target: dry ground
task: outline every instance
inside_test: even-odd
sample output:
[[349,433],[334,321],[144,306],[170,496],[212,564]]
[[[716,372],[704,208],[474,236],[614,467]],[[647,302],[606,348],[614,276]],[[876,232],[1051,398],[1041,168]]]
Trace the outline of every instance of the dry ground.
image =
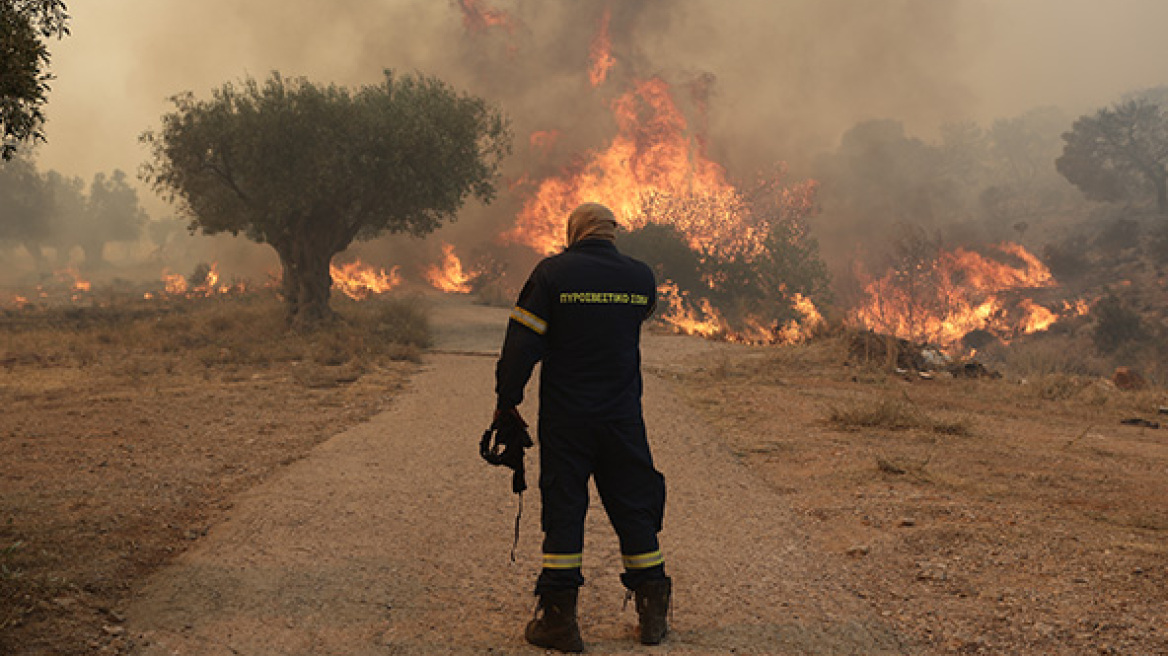
[[[50,330],[10,317],[0,350],[0,458],[0,654],[172,653],[527,653],[518,632],[530,607],[526,594],[538,552],[537,505],[530,496],[517,566],[506,563],[511,505],[504,474],[481,465],[463,442],[489,402],[490,351],[499,317],[462,302],[445,309],[438,349],[419,374],[409,349],[379,349],[351,333],[304,341],[268,340],[254,313],[142,315],[127,332],[118,323],[63,317]],[[670,653],[1168,654],[1168,431],[1120,425],[1129,416],[1156,420],[1163,392],[1122,393],[1097,382],[1055,376],[1029,382],[906,378],[848,358],[834,340],[784,350],[711,345],[686,338],[652,337],[646,342],[647,396],[655,403],[650,428],[672,494],[664,541],[679,589]],[[601,512],[590,517],[584,635],[593,653],[626,653],[628,637]]]
[[665,370],[686,400],[720,431],[730,448],[809,524],[815,543],[853,592],[888,619],[914,652],[1010,654],[1168,654],[1168,430],[1122,425],[1122,419],[1168,420],[1158,412],[1168,398],[1162,390],[1122,393],[1104,381],[1054,375],[1031,380],[937,378],[931,381],[861,365],[841,366],[848,358],[841,343],[831,341],[779,350],[743,350]]
[[370,321],[308,339],[281,335],[278,308],[269,300],[214,299],[173,304],[125,304],[116,308],[10,312],[0,318],[0,611],[0,654],[94,654],[118,638],[132,585],[191,545],[232,508],[232,499],[338,432],[382,411],[416,368],[417,347],[365,342]]

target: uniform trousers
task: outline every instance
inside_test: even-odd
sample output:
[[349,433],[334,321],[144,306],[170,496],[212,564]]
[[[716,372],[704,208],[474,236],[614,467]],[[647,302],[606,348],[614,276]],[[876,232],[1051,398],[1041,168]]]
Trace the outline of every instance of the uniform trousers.
[[666,490],[663,475],[655,469],[642,420],[555,422],[541,418],[538,429],[541,467],[539,485],[541,493],[544,565],[536,585],[536,593],[576,588],[583,584],[581,569],[585,520],[589,504],[588,479],[593,478],[606,513],[618,537],[625,569],[620,579],[627,588],[634,589],[646,581],[665,578],[664,567],[657,536],[662,527]]

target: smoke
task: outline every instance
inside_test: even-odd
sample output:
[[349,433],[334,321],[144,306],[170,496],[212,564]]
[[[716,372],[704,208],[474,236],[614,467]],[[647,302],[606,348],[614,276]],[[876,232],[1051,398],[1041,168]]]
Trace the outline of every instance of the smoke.
[[[634,79],[660,74],[685,96],[692,129],[704,130],[708,156],[741,178],[781,160],[798,176],[810,174],[815,155],[838,147],[843,134],[862,120],[890,118],[903,122],[913,134],[932,135],[941,124],[968,119],[984,122],[1044,104],[1065,104],[1074,112],[1106,104],[1123,91],[1164,82],[1158,69],[1168,48],[1157,29],[1168,16],[1168,6],[1156,0],[1033,0],[1026,3],[918,0],[801,0],[550,2],[543,0],[339,0],[334,2],[205,0],[201,2],[108,0],[102,3],[72,2],[73,35],[52,46],[55,79],[49,105],[48,145],[39,150],[40,166],[87,178],[104,169],[135,171],[147,154],[135,139],[143,130],[156,126],[170,95],[187,90],[203,96],[226,81],[249,75],[262,78],[272,70],[350,86],[376,82],[385,68],[429,73],[499,104],[513,118],[517,152],[508,165],[508,181],[550,175],[584,151],[604,145],[616,129],[607,104]],[[361,247],[365,253],[418,262],[437,260],[442,239],[468,249],[491,239],[512,221],[521,202],[503,188],[495,205],[467,207],[459,222],[441,231],[425,245]],[[614,66],[599,88],[589,83],[589,49],[606,12]],[[171,211],[144,190],[143,201],[153,217],[167,216]],[[532,145],[528,136],[538,131],[555,136]]]

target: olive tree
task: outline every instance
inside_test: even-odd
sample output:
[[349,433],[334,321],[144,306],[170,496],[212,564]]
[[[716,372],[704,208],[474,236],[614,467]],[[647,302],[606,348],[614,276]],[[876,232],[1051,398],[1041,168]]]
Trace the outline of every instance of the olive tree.
[[121,170],[115,169],[109,177],[103,173],[96,173],[90,187],[88,201],[81,219],[64,231],[68,236],[62,235],[59,239],[65,244],[71,238],[84,252],[84,263],[87,268],[99,268],[105,266],[104,251],[107,242],[133,242],[140,238],[143,227],[149,219],[144,209],[140,206],[137,191],[130,185],[126,176]]
[[35,261],[38,269],[44,268],[44,258],[41,245],[49,234],[48,220],[50,207],[48,191],[45,179],[34,164],[21,156],[0,165],[0,244],[10,246],[19,244],[26,248]]
[[469,195],[491,202],[501,161],[510,151],[510,130],[502,113],[482,99],[457,92],[436,77],[385,73],[382,82],[355,90],[272,74],[263,84],[251,78],[221,86],[205,101],[188,92],[172,98],[175,110],[162,116],[161,128],[141,135],[153,154],[141,175],[189,216],[191,229],[210,234],[228,232],[270,245],[278,254],[283,270],[283,294],[291,327],[310,328],[333,314],[329,306],[331,258],[354,242],[387,233],[428,234],[455,215]]
[[1096,114],[1080,117],[1069,132],[1062,134],[1065,144],[1062,155],[1055,161],[1058,171],[1093,200],[1122,201],[1151,196],[1155,199],[1158,213],[1168,215],[1168,113],[1157,103],[1144,99],[1134,99],[1100,110]]
[[52,77],[47,70],[50,58],[44,39],[68,34],[68,17],[64,3],[60,0],[0,0],[0,156],[9,161],[15,154],[18,142],[43,141],[42,127],[44,122],[43,107]]

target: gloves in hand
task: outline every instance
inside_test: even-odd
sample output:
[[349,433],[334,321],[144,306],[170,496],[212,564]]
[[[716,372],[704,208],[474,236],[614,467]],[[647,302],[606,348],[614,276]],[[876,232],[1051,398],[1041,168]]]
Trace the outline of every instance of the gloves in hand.
[[484,433],[480,441],[480,456],[492,465],[500,465],[508,467],[514,472],[512,484],[513,490],[517,494],[523,492],[526,488],[524,457],[524,450],[534,445],[527,430],[527,425],[516,408],[497,409],[491,425]]

